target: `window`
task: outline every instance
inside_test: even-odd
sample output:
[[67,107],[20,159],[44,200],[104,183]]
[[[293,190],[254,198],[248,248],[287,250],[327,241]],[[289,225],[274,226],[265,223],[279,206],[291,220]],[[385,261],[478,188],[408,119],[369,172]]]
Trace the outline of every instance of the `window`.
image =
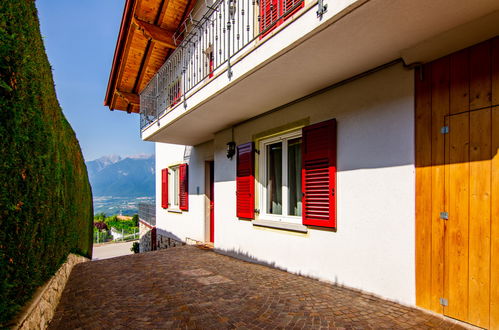
[[169,181],[168,179],[169,184],[168,190],[169,190],[168,196],[169,200],[168,202],[169,206],[169,208],[174,209],[179,209],[179,166],[174,166],[169,168]]
[[[336,162],[337,124],[335,119],[326,121],[304,127],[300,130],[261,140],[256,151],[253,141],[237,146],[236,169],[236,210],[238,218],[254,219],[255,209],[255,181],[258,183],[260,220],[271,220],[266,222],[279,221],[321,227],[336,227]],[[259,155],[259,163],[258,180],[255,179],[255,150]],[[278,224],[274,222],[273,226]]]
[[[168,208],[172,210],[177,210],[188,211],[188,164],[179,164],[181,165],[170,166],[167,170],[163,170],[163,176],[162,180],[163,184],[163,187],[167,186],[167,192],[163,191],[163,200],[162,204],[164,204],[164,200],[168,200]],[[164,178],[165,174],[166,172],[166,179]]]
[[301,169],[302,165],[301,144],[302,144],[301,131],[298,131],[267,139],[261,141],[259,146],[260,150],[260,170],[259,170],[261,193],[260,206],[260,217],[264,219],[280,221],[301,223],[302,205]]

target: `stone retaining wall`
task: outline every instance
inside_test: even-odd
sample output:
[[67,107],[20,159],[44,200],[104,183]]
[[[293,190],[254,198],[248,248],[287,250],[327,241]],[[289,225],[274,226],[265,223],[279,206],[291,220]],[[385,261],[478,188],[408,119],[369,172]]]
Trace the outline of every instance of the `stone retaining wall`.
[[180,241],[158,233],[157,236],[157,249],[164,249],[181,246],[185,245],[185,243]]
[[153,249],[152,240],[152,227],[146,224],[141,221],[139,221],[139,252],[141,253],[150,251]]
[[43,286],[38,289],[35,294],[12,324],[10,329],[46,329],[53,316],[72,269],[78,263],[89,261],[87,258],[73,254],[69,254],[66,262],[62,265],[54,276]]

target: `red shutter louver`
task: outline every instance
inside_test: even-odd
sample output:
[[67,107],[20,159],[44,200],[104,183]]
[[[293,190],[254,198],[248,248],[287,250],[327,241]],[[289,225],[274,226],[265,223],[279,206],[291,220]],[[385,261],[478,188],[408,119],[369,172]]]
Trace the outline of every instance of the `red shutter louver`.
[[303,128],[302,159],[302,179],[303,201],[302,219],[304,225],[311,225],[325,227],[336,227],[336,120],[334,119],[309,126]]
[[237,206],[237,217],[252,219],[254,218],[254,210],[255,206],[254,199],[255,182],[254,177],[254,162],[255,158],[254,153],[254,146],[253,142],[244,144],[237,146],[237,169],[236,184]]
[[304,3],[306,3],[302,0],[283,0],[283,12],[284,20],[285,20],[296,12],[300,9],[304,7]]
[[168,207],[168,169],[164,168],[166,169],[162,169],[161,173],[162,173],[161,189],[162,193],[161,198],[161,204],[162,208],[167,209]]
[[180,165],[179,166],[179,206],[180,210],[188,211],[188,165],[186,164],[182,164]]
[[285,20],[295,13],[300,9],[304,7],[304,0],[261,0],[260,5],[260,15],[259,19],[260,31],[260,38],[262,38],[270,32],[276,27],[283,23]]
[[272,28],[278,25],[278,19],[280,16],[282,11],[279,7],[281,6],[282,0],[261,0],[260,5],[260,23],[259,21],[260,28],[261,38],[271,31]]

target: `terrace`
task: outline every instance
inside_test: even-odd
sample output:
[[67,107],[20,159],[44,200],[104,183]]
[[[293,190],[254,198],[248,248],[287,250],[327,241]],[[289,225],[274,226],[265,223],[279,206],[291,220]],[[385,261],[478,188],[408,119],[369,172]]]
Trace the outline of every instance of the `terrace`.
[[[143,139],[149,141],[190,145],[195,145],[212,139],[215,133],[272,110],[286,105],[315,92],[395,61],[402,61],[409,67],[441,56],[450,50],[462,48],[477,37],[485,39],[498,30],[492,27],[498,16],[497,12],[485,15],[499,8],[496,1],[484,1],[479,4],[466,1],[423,1],[427,4],[406,0],[389,3],[377,0],[366,1],[278,0],[267,1],[247,0],[209,0],[192,13],[172,37],[178,45],[165,62],[157,71],[140,93],[141,134]],[[442,42],[438,37],[431,39],[435,31],[445,34],[446,47],[436,47]],[[475,35],[468,35],[455,27],[465,24]],[[444,18],[440,12],[447,12]]]

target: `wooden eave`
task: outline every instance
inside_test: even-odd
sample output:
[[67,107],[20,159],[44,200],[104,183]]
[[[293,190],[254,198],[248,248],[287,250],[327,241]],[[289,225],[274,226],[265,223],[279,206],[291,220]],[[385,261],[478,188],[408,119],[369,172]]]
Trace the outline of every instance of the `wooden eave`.
[[179,43],[174,40],[173,35],[192,9],[196,0],[126,0],[109,79],[104,104],[112,110],[122,110],[131,113],[138,113],[140,109],[139,104],[139,94],[151,79]]

